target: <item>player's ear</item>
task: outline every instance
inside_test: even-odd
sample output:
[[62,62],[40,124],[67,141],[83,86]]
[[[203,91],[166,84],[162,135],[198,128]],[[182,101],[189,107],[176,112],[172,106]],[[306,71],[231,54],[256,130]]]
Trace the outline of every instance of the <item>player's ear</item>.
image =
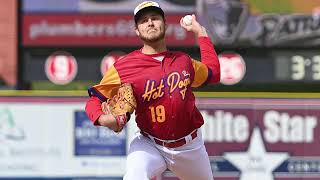
[[140,34],[140,32],[139,32],[137,27],[136,26],[135,31],[137,36],[141,35]]

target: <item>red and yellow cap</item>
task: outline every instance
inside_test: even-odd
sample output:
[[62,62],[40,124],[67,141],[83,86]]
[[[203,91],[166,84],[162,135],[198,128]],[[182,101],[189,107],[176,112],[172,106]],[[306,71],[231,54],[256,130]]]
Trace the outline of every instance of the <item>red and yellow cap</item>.
[[145,1],[136,6],[136,8],[134,10],[134,19],[136,24],[139,18],[140,18],[143,13],[150,11],[154,11],[159,13],[164,19],[164,11],[163,11],[158,3],[153,1]]

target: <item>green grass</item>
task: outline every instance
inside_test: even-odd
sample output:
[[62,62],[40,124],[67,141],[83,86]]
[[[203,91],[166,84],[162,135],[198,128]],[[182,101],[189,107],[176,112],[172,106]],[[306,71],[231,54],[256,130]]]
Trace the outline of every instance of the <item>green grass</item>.
[[[293,13],[294,11],[292,4],[290,0],[247,0],[245,1],[249,2],[250,6],[254,6],[260,13]],[[303,1],[302,2],[303,4]]]
[[88,97],[88,95],[87,91],[81,90],[0,90],[0,97]]
[[34,90],[86,90],[92,86],[98,83],[99,82],[85,81],[75,81],[65,85],[57,85],[52,83],[48,81],[33,81],[31,85],[31,89]]

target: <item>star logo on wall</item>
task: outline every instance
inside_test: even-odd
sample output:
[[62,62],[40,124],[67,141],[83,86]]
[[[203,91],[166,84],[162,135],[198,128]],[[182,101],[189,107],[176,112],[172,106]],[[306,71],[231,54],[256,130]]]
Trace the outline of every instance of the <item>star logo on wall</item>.
[[265,146],[262,139],[260,131],[257,126],[253,131],[250,141],[250,144],[247,152],[229,152],[224,154],[224,158],[226,159],[239,169],[241,172],[240,180],[274,180],[272,171],[276,168],[284,161],[289,157],[289,153],[279,152],[266,152]]

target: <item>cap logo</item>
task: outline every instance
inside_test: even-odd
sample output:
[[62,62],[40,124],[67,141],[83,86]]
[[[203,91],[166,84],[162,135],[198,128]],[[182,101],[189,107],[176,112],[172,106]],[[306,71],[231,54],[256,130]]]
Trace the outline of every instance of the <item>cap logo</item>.
[[136,7],[134,11],[134,13],[135,15],[138,11],[147,7],[153,6],[157,7],[161,7],[155,2],[151,1],[146,1],[144,2],[143,2]]

